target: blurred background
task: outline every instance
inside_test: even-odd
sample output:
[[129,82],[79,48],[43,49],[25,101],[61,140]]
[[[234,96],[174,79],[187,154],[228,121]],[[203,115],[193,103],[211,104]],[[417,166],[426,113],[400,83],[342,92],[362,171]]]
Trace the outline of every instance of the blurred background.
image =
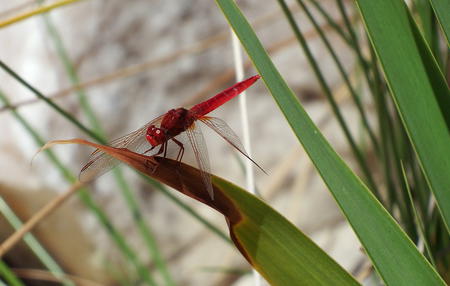
[[[210,97],[236,82],[230,30],[223,15],[213,1],[137,0],[85,0],[19,22],[0,30],[0,54],[3,61],[29,83],[84,124],[111,140],[137,129],[150,120],[175,107],[189,107]],[[167,274],[178,285],[252,285],[249,264],[233,246],[127,167],[121,165],[120,172],[110,172],[88,185],[85,192],[74,195],[32,231],[39,243],[60,267],[80,285],[144,285],[129,256],[116,242],[124,240],[139,263],[150,269],[158,285],[166,285]],[[255,169],[256,185],[261,198],[294,223],[342,266],[362,281],[370,267],[356,237],[295,137],[263,83],[259,80],[246,94],[253,159],[267,171],[267,175]],[[86,134],[2,70],[0,74],[0,90],[3,100],[0,111],[0,196],[20,220],[25,221],[47,202],[70,187],[69,172],[75,177],[93,150],[85,146],[66,145],[52,148],[56,160],[41,153],[30,168],[31,158],[41,145],[27,128],[31,128],[44,142],[57,139],[89,138]],[[248,18],[277,67],[321,130],[344,160],[358,172],[354,159],[307,60],[278,4],[274,1],[241,0],[238,4]],[[294,1],[288,1],[292,11],[352,133],[358,141],[366,141],[356,109],[330,56],[314,28]],[[203,127],[213,173],[245,188],[245,173],[241,167],[243,159],[219,136]],[[20,243],[2,258],[29,285],[56,285],[48,268],[25,243]],[[354,54],[318,12],[312,10],[353,82],[357,71]],[[228,234],[226,223],[221,215],[196,201],[169,190],[178,199],[224,233]],[[225,120],[238,135],[242,136],[241,116],[236,98],[210,114]],[[36,1],[14,0],[1,3],[0,20],[37,7]],[[154,240],[158,252],[169,274],[164,272],[149,250],[149,242],[133,215],[133,201],[143,215],[146,231]],[[365,86],[355,84],[370,124],[374,124],[372,101],[366,97]],[[320,6],[339,24],[343,24],[335,1],[323,0]],[[7,219],[0,216],[0,237],[3,241],[14,231]],[[366,144],[365,153],[369,167],[376,164],[370,144]],[[246,77],[256,74],[244,53]],[[184,158],[185,163],[196,165],[192,152],[186,151]],[[356,14],[353,5],[344,1],[350,19]],[[65,173],[55,164],[57,160],[67,169]],[[379,173],[372,168],[373,177],[377,180]]]

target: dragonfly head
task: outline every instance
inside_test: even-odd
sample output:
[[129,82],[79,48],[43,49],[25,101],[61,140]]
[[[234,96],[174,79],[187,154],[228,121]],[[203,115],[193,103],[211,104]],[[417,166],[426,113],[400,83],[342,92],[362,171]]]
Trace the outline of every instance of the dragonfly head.
[[146,138],[148,142],[153,146],[151,147],[157,146],[165,142],[166,140],[166,133],[163,129],[159,128],[154,125],[150,125],[147,130],[146,134]]

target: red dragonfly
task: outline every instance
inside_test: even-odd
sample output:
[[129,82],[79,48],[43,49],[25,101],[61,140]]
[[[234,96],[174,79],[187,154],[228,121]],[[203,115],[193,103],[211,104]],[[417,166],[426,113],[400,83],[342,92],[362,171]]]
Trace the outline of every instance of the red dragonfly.
[[[126,135],[112,141],[109,145],[118,148],[126,148],[135,152],[145,154],[153,150],[159,146],[158,151],[153,155],[167,156],[168,142],[171,141],[178,145],[179,149],[176,160],[181,161],[185,149],[183,143],[175,137],[182,133],[186,133],[193,150],[198,166],[201,172],[203,182],[211,198],[213,199],[213,190],[211,182],[210,171],[210,165],[207,151],[205,141],[200,129],[196,126],[195,122],[199,120],[215,131],[225,140],[251,161],[264,172],[264,170],[253,160],[248,155],[238,137],[224,121],[218,118],[206,116],[209,113],[225,103],[235,97],[248,88],[260,78],[260,75],[255,75],[232,86],[224,90],[213,97],[188,109],[182,108],[172,109],[160,116],[152,120],[139,129]],[[83,167],[80,173],[80,181],[86,182],[107,172],[120,162],[98,149],[90,155],[88,163]]]

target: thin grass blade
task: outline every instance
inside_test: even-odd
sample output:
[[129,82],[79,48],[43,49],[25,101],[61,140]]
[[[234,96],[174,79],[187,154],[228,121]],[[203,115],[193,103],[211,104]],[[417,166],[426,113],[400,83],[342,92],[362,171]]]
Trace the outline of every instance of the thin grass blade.
[[6,20],[0,22],[0,28],[2,28],[26,19],[33,16],[48,12],[56,8],[65,6],[82,0],[61,0],[63,1],[58,1],[49,5],[40,7],[34,10],[18,15]]
[[401,163],[405,183],[406,183],[410,206],[413,211],[419,234],[423,244],[424,244],[425,250],[428,256],[428,258],[431,264],[436,268],[436,266],[427,238],[425,234],[425,230],[423,225],[423,221],[420,216],[416,209],[413,197],[409,186],[405,168],[402,161],[402,165]]
[[[0,274],[3,279],[11,286],[25,286],[25,285],[15,274],[8,266],[4,261],[0,260]],[[0,283],[2,283],[2,280],[0,280]]]
[[[67,286],[74,286],[75,284],[66,278],[64,272],[57,262],[56,262],[39,242],[33,234],[29,233],[24,236],[24,240],[28,246],[35,254],[38,258],[49,270],[53,275],[61,280],[61,284]],[[3,215],[14,228],[16,230],[20,229],[23,224],[13,211],[8,205],[4,199],[0,197],[0,211]]]
[[349,128],[336,101],[333,96],[331,89],[324,76],[316,60],[313,56],[312,52],[308,45],[304,36],[292,15],[285,0],[278,0],[279,3],[296,37],[300,44],[317,79],[324,93],[341,128],[353,154],[365,176],[369,185],[374,192],[377,193],[377,188],[365,158],[361,150],[357,144],[352,133],[351,133]]

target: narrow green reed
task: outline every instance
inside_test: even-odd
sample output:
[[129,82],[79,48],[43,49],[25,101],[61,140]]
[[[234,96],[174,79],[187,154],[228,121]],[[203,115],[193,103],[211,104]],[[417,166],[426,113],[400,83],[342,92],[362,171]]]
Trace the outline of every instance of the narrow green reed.
[[[370,75],[370,68],[369,64],[362,54],[362,50],[356,33],[349,17],[346,11],[342,0],[337,0],[338,9],[344,22],[351,39],[354,49],[353,49],[357,57],[359,63],[363,70],[367,84],[371,91],[374,97],[375,95],[376,89],[373,85]],[[375,68],[376,62],[371,62],[373,68]]]
[[414,7],[414,11],[417,13],[417,17],[420,23],[421,28],[425,41],[429,44],[430,48],[442,69],[443,67],[443,60],[442,55],[440,49],[440,38],[439,31],[438,22],[433,11],[433,9],[429,0],[414,0],[413,3]]
[[[347,16],[347,13],[341,9],[341,17],[345,19],[347,29],[350,27],[353,37],[350,37],[332,18],[317,0],[309,0],[332,28],[334,29],[347,45],[355,52],[358,62],[362,69],[366,82],[370,89],[377,109],[378,128],[378,132],[380,139],[380,160],[383,166],[384,179],[387,185],[389,198],[386,202],[388,208],[392,211],[393,203],[398,202],[397,195],[397,184],[392,173],[393,161],[397,157],[393,157],[391,144],[396,144],[395,140],[388,134],[391,130],[390,125],[400,123],[391,121],[391,115],[386,106],[386,91],[385,84],[381,79],[381,75],[373,48],[369,44],[370,55],[370,59],[365,59],[360,51],[360,46],[358,41],[355,42],[356,38],[350,21]],[[405,213],[404,208],[401,208],[401,213]],[[399,174],[398,168],[396,173]],[[398,148],[394,146],[393,148]]]
[[102,144],[108,143],[105,141],[98,135],[93,131],[89,129],[76,119],[69,113],[56,104],[51,100],[45,96],[16,73],[8,66],[4,62],[0,60],[0,67],[3,69],[15,79],[29,90],[40,99],[42,100],[59,113],[65,118],[89,136]]
[[403,222],[405,230],[411,238],[414,238],[416,234],[413,215],[408,205],[407,187],[403,179],[401,163],[406,157],[406,149],[410,148],[410,144],[403,127],[400,123],[401,121],[397,112],[392,115],[390,123],[389,121],[386,127],[389,135],[388,135],[391,140],[391,154],[395,173],[399,187],[394,198],[396,206],[398,207],[400,214],[400,220]]
[[309,0],[309,2],[313,4],[313,5],[316,9],[322,16],[325,19],[329,26],[333,28],[347,45],[352,48],[355,48],[352,41],[349,36],[336,22],[330,15],[321,5],[317,0]]
[[[59,57],[70,80],[73,85],[76,86],[80,84],[80,81],[77,72],[74,67],[70,59],[61,37],[57,29],[53,24],[48,14],[43,14],[42,16],[47,30],[50,36],[56,49],[56,52]],[[104,138],[107,137],[103,129],[98,121],[94,112],[89,103],[84,89],[80,88],[75,90],[75,92],[77,95],[81,108],[86,116],[95,133]]]
[[[32,233],[27,233],[23,238],[24,241],[37,257],[49,270],[55,277],[60,279],[62,285],[69,286],[75,286],[75,284],[66,277],[63,270],[59,265],[51,256],[39,242],[36,238]],[[20,219],[2,198],[0,196],[0,211],[12,227],[16,230],[22,227],[23,223]],[[0,96],[0,100],[2,100],[2,96]]]
[[[405,133],[405,139],[407,150],[406,148],[405,157],[400,162],[400,166],[402,173],[403,178],[404,176],[403,174],[407,169],[411,175],[412,180],[414,184],[414,188],[410,188],[410,185],[408,181],[403,180],[403,184],[406,190],[403,193],[403,199],[405,202],[409,202],[408,192],[412,192],[411,193],[416,202],[417,201],[420,212],[419,217],[415,214],[416,210],[409,205],[411,204],[405,203],[405,207],[409,210],[407,219],[412,221],[403,223],[415,231],[411,233],[416,236],[420,236],[420,230],[416,220],[422,218],[422,215],[426,213],[428,199],[430,196],[430,191],[421,172],[418,160],[413,147],[409,142]],[[423,210],[425,213],[422,213]]]
[[430,244],[425,234],[425,228],[424,230],[423,220],[420,214],[417,212],[411,190],[409,185],[407,176],[404,164],[401,162],[402,171],[404,180],[407,187],[407,193],[409,200],[410,206],[413,211],[416,221],[417,228],[418,230],[419,236],[423,241],[424,247],[429,261],[433,266],[436,270],[437,269],[435,261],[432,254]]
[[[343,18],[349,34],[350,34],[356,56],[364,74],[366,82],[370,90],[377,108],[377,114],[379,126],[379,134],[381,138],[383,151],[382,162],[384,166],[384,171],[388,194],[390,198],[387,203],[391,211],[394,203],[399,207],[401,220],[407,219],[408,215],[404,205],[398,197],[398,192],[406,192],[405,187],[401,178],[401,172],[399,162],[399,149],[397,139],[395,141],[394,128],[402,128],[399,121],[392,117],[388,107],[390,98],[387,97],[386,83],[382,79],[382,77],[373,47],[369,43],[370,59],[366,60],[362,54],[360,45],[353,27],[341,0],[337,0],[337,2],[342,19]],[[395,168],[396,176],[391,174],[391,168]],[[398,184],[400,184],[400,190],[398,190]]]
[[[361,52],[361,48],[354,32],[352,22],[345,11],[345,10],[340,9],[342,19],[344,20],[344,24],[346,28],[347,32],[339,26],[321,5],[317,0],[307,0],[312,3],[319,13],[324,17],[327,22],[338,34],[342,39],[355,53],[360,66],[362,67],[365,78],[368,85],[373,95],[377,91],[372,84],[370,73],[370,66],[368,61],[364,57]],[[373,63],[371,63],[374,69]]]
[[[25,286],[25,285],[15,274],[8,266],[4,261],[0,260],[0,276],[1,278],[2,276],[6,283],[7,282],[9,286]],[[0,280],[0,284],[2,281],[3,280]]]
[[[123,236],[115,228],[110,222],[109,218],[107,216],[96,204],[86,188],[81,188],[77,193],[83,202],[93,213],[97,218],[119,248],[119,249],[131,262],[136,268],[138,274],[150,285],[156,285],[154,282],[145,266],[140,262],[137,255],[128,244]],[[35,130],[27,120],[18,113],[16,109],[11,109],[12,114],[16,119],[28,132],[38,146],[43,146],[46,142]],[[45,150],[44,152],[61,173],[68,182],[73,183],[78,179],[68,170],[54,153],[50,150]],[[0,98],[5,105],[11,105],[4,93],[0,91]]]
[[346,71],[337,55],[335,50],[320,26],[314,17],[311,13],[308,7],[304,4],[302,0],[296,0],[301,7],[319,35],[326,48],[330,54],[337,67],[339,72],[343,79],[359,113],[363,125],[369,136],[376,153],[379,154],[379,145],[376,137],[368,121],[366,113],[362,105],[361,99],[355,90],[351,83]]
[[398,207],[400,220],[401,222],[410,221],[407,224],[408,232],[412,235],[414,226],[411,222],[411,213],[407,210],[407,206],[402,199],[398,196],[407,192],[402,175],[401,168],[399,163],[401,158],[399,142],[399,138],[403,143],[407,138],[402,139],[398,137],[398,130],[402,130],[403,128],[396,112],[394,108],[390,108],[389,105],[392,104],[386,88],[386,84],[382,79],[375,53],[373,47],[369,45],[370,57],[369,61],[371,69],[372,79],[371,88],[373,96],[377,109],[376,113],[378,120],[380,138],[383,151],[381,157],[385,179],[387,185],[388,199],[386,203],[392,213],[395,207]]
[[[143,218],[144,217],[140,209],[132,190],[124,177],[120,168],[115,168],[113,171],[114,176],[131,214],[145,244],[158,269],[161,273],[167,285],[175,285],[175,284],[169,272],[163,257],[159,250],[157,243],[152,230]],[[70,59],[61,37],[57,29],[53,24],[50,18],[50,15],[44,14],[43,16],[46,28],[56,48],[57,53],[61,60],[65,68],[67,75],[74,86],[80,85],[80,81],[77,73]],[[88,100],[84,89],[77,89],[76,92],[81,107],[88,119],[95,133],[96,133],[106,141],[106,135],[93,110]]]
[[414,159],[415,159],[413,163],[410,167],[412,172],[412,176],[414,181],[414,193],[417,200],[418,200],[420,213],[422,218],[427,218],[428,214],[429,202],[431,198],[431,193],[419,164],[417,158],[414,153]]
[[279,3],[288,20],[288,21],[296,36],[315,74],[324,93],[327,98],[348,142],[355,157],[365,176],[370,187],[376,195],[378,194],[378,190],[368,166],[368,165],[361,151],[357,145],[333,96],[331,89],[328,85],[323,75],[308,46],[306,41],[286,3],[285,0],[278,0]]
[[[379,72],[377,72],[378,68],[376,64],[372,68],[374,82],[373,86],[375,90],[373,94],[374,102],[376,107],[376,111],[378,126],[378,134],[380,142],[380,155],[379,160],[381,161],[384,179],[388,197],[384,202],[384,204],[391,214],[394,207],[393,203],[397,200],[393,199],[397,196],[397,184],[394,178],[393,170],[393,160],[395,160],[392,154],[392,149],[390,144],[392,140],[388,134],[388,130],[392,124],[396,124],[396,122],[392,122],[390,114],[386,107],[386,97],[381,90],[382,81]],[[375,56],[373,49],[370,49],[371,57],[374,58]]]
[[435,21],[435,25],[439,24],[442,31],[445,36],[445,39],[447,43],[447,49],[450,45],[450,16],[448,12],[449,10],[450,12],[450,2],[446,0],[429,0],[430,5],[433,9],[435,16],[433,17],[437,18],[437,21]]

